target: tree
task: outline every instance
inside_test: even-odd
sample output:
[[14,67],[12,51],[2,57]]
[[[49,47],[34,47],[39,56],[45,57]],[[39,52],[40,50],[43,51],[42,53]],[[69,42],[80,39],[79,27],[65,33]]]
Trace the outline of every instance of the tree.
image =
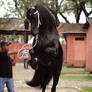
[[[49,3],[51,4],[47,4],[47,5],[51,11],[52,11],[55,16],[58,22],[57,14],[60,14],[67,23],[71,23],[70,22],[66,16],[64,15],[65,13],[69,14],[69,13],[73,12],[73,13],[75,17],[76,23],[79,23],[80,17],[82,12],[84,12],[84,13],[86,17],[86,18],[90,16],[92,13],[92,0],[61,0],[59,4],[58,0],[53,0],[55,1],[50,0],[53,1]],[[89,10],[90,11],[87,10],[88,8]]]
[[[58,0],[60,1],[56,0],[13,0],[14,6],[10,6],[10,1],[8,1],[9,5],[8,3],[8,8],[7,10],[19,18],[24,19],[25,19],[26,12],[27,8],[29,8],[37,4],[43,4],[47,6],[45,7],[48,7],[53,14],[54,14],[56,19],[57,25],[59,24],[59,20],[57,15],[60,14],[64,20],[68,23],[70,23],[70,21],[65,14],[68,14],[73,13],[75,17],[76,23],[79,23],[80,17],[82,12],[84,12],[84,13],[86,17],[86,18],[92,14],[92,0],[60,0],[62,1]],[[1,0],[2,2],[1,1],[0,5],[2,5],[4,4],[3,0]]]
[[[81,13],[84,12],[84,13],[86,17],[87,18],[91,13],[92,15],[92,0],[67,0],[66,5],[67,5],[65,11],[68,12],[73,12],[75,16],[76,22],[77,23],[79,23]],[[89,6],[90,11],[86,10],[88,9]]]
[[[86,17],[87,18],[91,13],[92,15],[92,0],[61,0],[59,4],[58,0],[27,0],[27,3],[26,0],[21,0],[22,2],[25,6],[25,7],[28,6],[30,7],[36,4],[43,4],[47,6],[54,15],[55,16],[57,25],[59,24],[59,20],[57,15],[60,14],[64,20],[68,23],[70,23],[70,22],[66,16],[64,15],[65,13],[69,14],[69,13],[73,12],[73,13],[75,17],[76,23],[79,23],[80,17],[82,12],[84,12],[84,13]],[[88,6],[90,10],[89,11],[87,10],[88,8]]]

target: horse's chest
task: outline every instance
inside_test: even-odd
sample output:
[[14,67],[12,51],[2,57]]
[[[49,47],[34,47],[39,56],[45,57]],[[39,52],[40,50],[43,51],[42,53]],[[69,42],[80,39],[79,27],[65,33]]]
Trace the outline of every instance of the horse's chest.
[[37,43],[37,47],[40,49],[41,48],[42,49],[46,49],[44,48],[48,47],[49,43],[48,39],[44,38],[40,38]]

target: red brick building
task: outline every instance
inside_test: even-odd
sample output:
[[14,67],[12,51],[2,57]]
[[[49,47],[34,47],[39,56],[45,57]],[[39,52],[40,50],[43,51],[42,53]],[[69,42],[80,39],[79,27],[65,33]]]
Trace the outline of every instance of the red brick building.
[[89,24],[87,32],[86,41],[87,39],[86,46],[86,68],[92,72],[92,18],[89,18],[88,21]]
[[62,33],[63,34],[65,38],[67,43],[66,48],[66,61],[68,66],[81,67],[85,67],[91,71],[92,71],[92,64],[91,59],[92,61],[91,57],[92,59],[92,47],[91,49],[92,45],[92,20],[90,17],[88,20],[88,24],[69,24],[63,23],[65,24],[60,24],[60,26],[58,28],[59,33]]

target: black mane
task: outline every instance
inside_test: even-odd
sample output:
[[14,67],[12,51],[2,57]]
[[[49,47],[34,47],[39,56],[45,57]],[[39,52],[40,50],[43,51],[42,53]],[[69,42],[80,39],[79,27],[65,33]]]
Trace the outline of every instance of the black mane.
[[42,26],[45,26],[45,28],[52,30],[53,27],[56,28],[56,23],[54,15],[45,7],[42,5],[37,5],[36,4],[35,9],[39,11],[40,17],[40,19]]

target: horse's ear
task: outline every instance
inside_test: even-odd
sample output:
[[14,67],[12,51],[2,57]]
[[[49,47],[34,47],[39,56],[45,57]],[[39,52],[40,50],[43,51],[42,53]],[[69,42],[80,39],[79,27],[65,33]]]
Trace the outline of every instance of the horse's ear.
[[36,7],[32,7],[31,9],[35,12],[36,12]]
[[35,7],[33,7],[31,8],[35,10]]

